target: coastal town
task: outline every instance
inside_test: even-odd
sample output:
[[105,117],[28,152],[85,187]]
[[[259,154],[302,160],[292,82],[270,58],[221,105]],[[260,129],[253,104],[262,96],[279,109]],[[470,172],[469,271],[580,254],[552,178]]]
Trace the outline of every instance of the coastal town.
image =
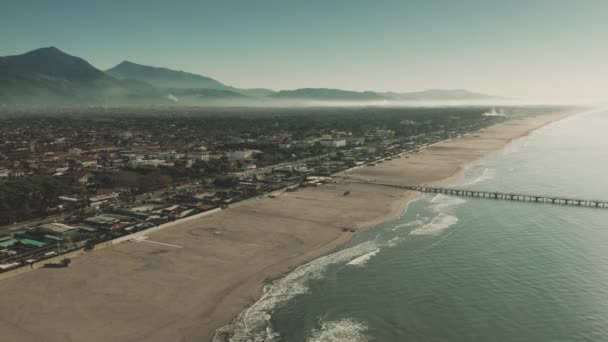
[[608,341],[608,255],[608,200],[606,131],[608,127],[606,20],[608,1],[146,1],[25,1],[1,1],[0,21],[0,342],[329,342]]
[[[486,115],[488,108],[468,108],[429,112],[427,110],[375,111],[373,126],[364,120],[347,128],[338,120],[353,113],[327,113],[311,117],[301,113],[278,114],[229,112],[223,116],[207,114],[179,113],[175,115],[150,115],[127,119],[119,117],[119,112],[91,118],[85,115],[61,115],[40,117],[34,114],[4,118],[0,133],[2,144],[0,150],[0,225],[0,272],[39,263],[77,249],[92,249],[98,244],[216,209],[223,209],[240,201],[273,195],[274,190],[295,191],[301,187],[313,187],[335,182],[331,177],[335,173],[364,165],[373,166],[393,158],[405,158],[436,142],[474,133],[481,128],[505,120],[503,116]],[[247,125],[252,119],[256,119],[256,128]],[[217,131],[232,127],[227,134]],[[306,130],[294,127],[307,126]]]
[[[80,157],[99,153],[86,185],[70,179],[71,170],[28,171],[24,175],[1,178],[2,215],[23,215],[2,227],[2,291],[28,293],[3,302],[6,316],[19,314],[21,324],[33,326],[38,335],[68,318],[71,323],[61,330],[73,332],[76,340],[99,340],[96,336],[122,341],[138,339],[155,341],[176,340],[234,340],[242,330],[266,332],[268,310],[289,300],[279,279],[289,272],[286,282],[302,275],[302,282],[315,274],[316,259],[322,256],[350,263],[376,251],[373,244],[339,251],[364,230],[399,218],[417,194],[413,191],[381,184],[434,184],[458,175],[464,166],[497,150],[534,129],[570,115],[573,109],[548,107],[502,108],[496,111],[486,107],[452,108],[382,108],[310,109],[285,112],[235,109],[221,114],[137,115],[126,117],[117,112],[97,116],[23,113],[3,116],[2,139],[16,148],[2,151],[7,157],[16,149],[35,155],[21,160],[35,159],[54,151],[58,164],[66,163],[70,148],[80,148]],[[148,153],[174,152],[185,156],[158,166],[108,165],[106,160],[163,160]],[[221,156],[179,167],[190,148],[205,146],[207,154]],[[78,146],[70,137],[92,132],[105,132],[98,145]],[[29,152],[31,137],[46,137],[48,142],[67,137],[61,150],[39,139],[34,153]],[[308,150],[280,149],[278,143],[296,144],[307,139],[316,140]],[[241,152],[255,151],[244,157],[257,166],[246,170],[237,168]],[[92,315],[113,324],[111,331],[86,318]],[[245,140],[284,136],[268,145]],[[50,309],[68,306],[69,310],[48,320]],[[18,341],[22,330],[9,330],[9,336]],[[127,132],[132,140],[119,142],[115,137]],[[360,145],[349,145],[349,138],[364,138]],[[321,146],[326,140],[339,141],[338,146]],[[149,184],[138,175],[163,182]],[[46,202],[45,211],[33,205]],[[35,199],[24,206],[22,197]],[[246,141],[230,143],[236,136]],[[222,167],[213,170],[212,160]],[[246,317],[238,314],[249,307]],[[20,139],[10,138],[18,134],[26,135]],[[39,311],[26,308],[50,308]],[[6,169],[16,167],[14,161]]]

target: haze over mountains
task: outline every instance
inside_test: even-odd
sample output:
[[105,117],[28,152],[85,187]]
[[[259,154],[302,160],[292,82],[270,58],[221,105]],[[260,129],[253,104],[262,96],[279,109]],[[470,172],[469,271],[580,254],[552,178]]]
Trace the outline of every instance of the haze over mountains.
[[275,91],[268,89],[242,89],[230,86],[211,78],[186,72],[151,66],[147,66],[125,61],[104,72],[96,68],[83,59],[65,53],[54,47],[47,47],[31,51],[21,55],[0,57],[0,105],[186,105],[216,105],[249,106],[349,103],[357,104],[366,103],[391,104],[406,101],[414,102],[435,101],[476,101],[505,100],[500,98],[471,92],[466,90],[430,90],[408,93],[386,92],[382,93],[370,91],[361,92],[322,88],[310,88]]

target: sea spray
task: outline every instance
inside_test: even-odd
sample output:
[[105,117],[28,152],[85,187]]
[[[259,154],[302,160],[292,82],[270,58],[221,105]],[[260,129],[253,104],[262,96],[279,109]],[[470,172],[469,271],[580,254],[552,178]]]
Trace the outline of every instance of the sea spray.
[[347,263],[348,266],[362,267],[363,266],[372,258],[377,255],[380,251],[379,247],[378,249],[375,250],[363,255],[356,258]]
[[433,210],[436,212],[442,212],[447,211],[459,205],[466,203],[466,200],[462,198],[444,195],[445,194],[436,194],[430,202]]
[[270,321],[271,316],[274,311],[295,297],[308,293],[308,281],[322,278],[324,273],[329,266],[337,264],[344,264],[356,258],[377,250],[378,246],[373,240],[331,254],[317,259],[299,267],[282,278],[271,284],[259,300],[238,316],[234,322],[219,330],[230,335],[229,342],[249,342],[276,341],[279,336],[272,328]]
[[447,229],[453,226],[458,222],[458,217],[444,213],[440,213],[429,223],[425,225],[410,232],[410,235],[438,235],[442,233]]
[[480,175],[479,175],[470,181],[467,182],[460,185],[461,186],[469,186],[488,181],[494,179],[496,176],[496,169],[492,168],[486,168],[488,167],[484,168]]
[[321,327],[312,331],[307,341],[312,342],[359,342],[368,341],[369,339],[366,333],[367,329],[368,329],[366,325],[356,320],[348,318],[327,322],[321,321]]

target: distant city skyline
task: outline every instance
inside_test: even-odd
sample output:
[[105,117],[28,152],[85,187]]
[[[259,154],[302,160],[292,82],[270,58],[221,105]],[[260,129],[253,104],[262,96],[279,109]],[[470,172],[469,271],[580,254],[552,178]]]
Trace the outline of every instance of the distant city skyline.
[[305,1],[226,1],[219,3],[208,1],[62,1],[4,0],[0,14],[0,56],[19,54],[41,47],[54,46],[68,53],[85,59],[100,69],[108,69],[125,60],[137,63],[186,71],[211,77],[230,85],[246,88],[292,89],[308,87],[382,91],[411,91],[425,89],[463,88],[485,93],[529,100],[557,102],[607,102],[608,70],[605,64],[608,59],[608,24],[604,18],[608,10],[608,2],[595,0],[571,1],[560,0],[502,1]]

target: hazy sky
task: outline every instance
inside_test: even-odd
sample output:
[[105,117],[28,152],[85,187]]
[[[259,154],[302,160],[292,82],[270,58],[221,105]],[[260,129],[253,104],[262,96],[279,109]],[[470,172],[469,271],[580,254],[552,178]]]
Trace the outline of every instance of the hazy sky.
[[430,88],[462,88],[518,98],[561,100],[608,100],[608,0],[478,0],[365,1],[351,0],[262,1],[250,0],[239,1],[73,0],[0,0],[0,55],[18,54],[40,47],[53,45],[71,54],[83,57],[97,67],[106,69],[124,60],[200,73],[234,86],[285,89],[304,87],[327,87],[357,90],[406,91]]

